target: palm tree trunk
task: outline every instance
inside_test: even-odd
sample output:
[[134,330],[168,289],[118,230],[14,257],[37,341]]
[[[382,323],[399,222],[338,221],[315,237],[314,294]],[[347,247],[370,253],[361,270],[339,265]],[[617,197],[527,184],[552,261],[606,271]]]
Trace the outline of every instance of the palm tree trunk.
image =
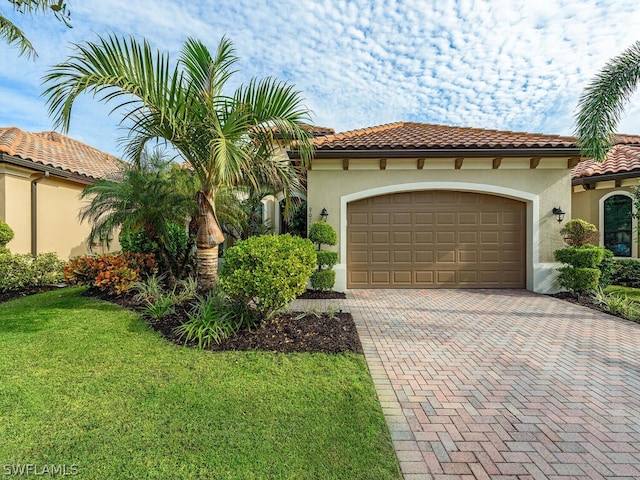
[[215,210],[214,195],[199,191],[196,195],[196,200],[198,205],[200,218],[198,231],[196,238],[196,246],[197,250],[196,254],[198,286],[201,291],[209,291],[214,287],[218,279],[218,245],[224,241],[224,236],[219,225]]

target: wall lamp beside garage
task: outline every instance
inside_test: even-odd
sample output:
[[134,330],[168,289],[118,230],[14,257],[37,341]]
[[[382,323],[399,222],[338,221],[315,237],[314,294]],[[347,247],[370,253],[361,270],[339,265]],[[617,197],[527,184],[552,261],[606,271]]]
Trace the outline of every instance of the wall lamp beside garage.
[[326,208],[323,208],[320,214],[322,221],[326,222],[329,215],[328,210],[327,212]]
[[562,207],[554,207],[552,211],[553,215],[557,215],[556,216],[558,223],[561,223],[563,221],[565,214],[565,212],[560,208]]

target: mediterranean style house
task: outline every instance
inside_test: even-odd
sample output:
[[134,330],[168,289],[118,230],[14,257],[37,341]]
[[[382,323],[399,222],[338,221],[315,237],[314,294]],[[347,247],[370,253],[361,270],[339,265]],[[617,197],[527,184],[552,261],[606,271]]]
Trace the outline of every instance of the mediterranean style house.
[[638,258],[638,240],[637,219],[632,216],[633,204],[631,191],[640,179],[640,136],[628,135],[618,135],[615,143],[603,163],[598,163],[591,159],[581,162],[572,171],[572,193],[573,217],[583,219],[595,225],[600,233],[600,244],[613,251],[616,257],[625,258]]
[[556,291],[557,266],[552,253],[563,245],[555,209],[560,208],[571,218],[571,170],[582,160],[574,138],[569,137],[402,122],[319,137],[315,140],[316,151],[307,175],[307,203],[311,221],[318,220],[323,208],[329,213],[327,221],[337,230],[339,262],[336,266],[336,289],[369,288],[525,288],[542,293]]
[[[99,245],[88,245],[86,240],[91,226],[80,221],[78,216],[81,205],[80,194],[85,187],[102,178],[112,178],[118,173],[121,163],[120,159],[56,132],[29,133],[14,127],[0,129],[0,219],[8,224],[14,231],[15,237],[7,246],[13,253],[31,253],[56,252],[62,259],[92,252],[103,252],[106,247]],[[112,249],[119,249],[116,238],[110,245]]]

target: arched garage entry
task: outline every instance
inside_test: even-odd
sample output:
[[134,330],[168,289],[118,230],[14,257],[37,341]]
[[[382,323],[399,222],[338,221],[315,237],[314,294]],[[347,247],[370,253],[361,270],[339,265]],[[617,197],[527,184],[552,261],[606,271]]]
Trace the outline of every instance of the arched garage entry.
[[347,288],[526,288],[527,279],[527,204],[519,200],[482,192],[447,190],[420,190],[378,195],[347,203],[347,228],[346,232]]

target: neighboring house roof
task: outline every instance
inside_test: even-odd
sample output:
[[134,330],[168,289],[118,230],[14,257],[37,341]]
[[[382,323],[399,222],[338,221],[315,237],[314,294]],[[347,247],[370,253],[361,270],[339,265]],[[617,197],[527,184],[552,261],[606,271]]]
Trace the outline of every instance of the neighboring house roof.
[[[8,128],[0,128],[0,153],[11,157],[3,156],[0,159],[11,163],[17,163],[19,158],[21,166],[34,168],[51,167],[46,170],[54,170],[89,179],[114,178],[118,173],[123,162],[116,157],[71,138],[53,131],[32,133],[26,132],[13,126]],[[11,162],[12,156],[15,162]]]
[[555,135],[494,130],[405,122],[389,124],[318,137],[313,141],[316,148],[316,157],[334,157],[361,152],[403,152],[450,155],[452,151],[468,150],[470,154],[489,155],[495,154],[497,150],[509,152],[540,150],[550,154],[579,155],[574,138]]
[[609,151],[604,161],[600,162],[590,159],[582,162],[572,169],[571,174],[573,185],[577,184],[592,183],[596,181],[613,180],[617,178],[627,178],[636,176],[640,176],[640,136],[618,134],[616,139],[616,143]]

